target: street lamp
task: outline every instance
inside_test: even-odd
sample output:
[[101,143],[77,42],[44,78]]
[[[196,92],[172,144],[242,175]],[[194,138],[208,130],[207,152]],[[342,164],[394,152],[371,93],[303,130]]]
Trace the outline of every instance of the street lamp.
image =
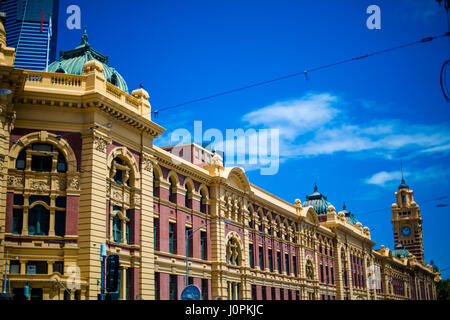
[[[204,227],[207,225],[209,220],[206,220],[207,222],[197,228],[193,230],[186,229],[185,235],[186,259],[186,288],[189,284],[188,276],[189,270],[188,260],[189,254],[188,250],[189,244],[189,240],[193,235],[195,232]],[[225,222],[229,222],[233,220],[229,219],[219,218],[219,220],[223,220]],[[190,231],[190,235],[189,233]]]

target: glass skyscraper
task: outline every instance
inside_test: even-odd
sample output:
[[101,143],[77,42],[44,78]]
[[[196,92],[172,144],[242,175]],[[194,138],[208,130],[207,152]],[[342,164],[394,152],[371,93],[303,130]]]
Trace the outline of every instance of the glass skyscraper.
[[[55,60],[56,56],[57,30],[59,0],[4,0],[0,2],[0,11],[6,13],[6,17],[4,25],[7,35],[7,46],[16,48],[15,67],[33,70],[45,70],[47,59],[47,48],[48,50],[48,61],[49,63]],[[51,16],[51,37],[49,42],[48,34]]]

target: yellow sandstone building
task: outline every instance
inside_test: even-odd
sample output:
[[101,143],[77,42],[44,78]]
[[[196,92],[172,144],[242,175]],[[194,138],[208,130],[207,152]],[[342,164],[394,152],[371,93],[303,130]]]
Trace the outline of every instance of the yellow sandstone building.
[[[6,33],[0,24],[0,270],[7,292],[22,294],[24,286],[29,285],[31,299],[61,300],[66,299],[96,300],[100,290],[100,244],[106,244],[108,255],[120,255],[120,285],[117,292],[121,299],[179,299],[186,282],[186,250],[188,246],[189,282],[201,289],[202,299],[308,300],[315,299],[436,299],[436,283],[441,277],[435,266],[425,264],[423,248],[420,208],[413,198],[413,192],[403,181],[396,193],[396,203],[392,205],[392,221],[397,247],[391,250],[382,246],[375,251],[368,226],[364,226],[345,208],[338,212],[317,189],[302,202],[289,203],[250,183],[240,167],[224,168],[221,157],[195,144],[161,148],[152,145],[165,129],[152,121],[148,94],[142,87],[128,93],[127,84],[120,74],[108,64],[108,58],[91,47],[85,30],[80,43],[75,49],[61,53],[60,58],[49,66],[49,72],[38,72],[13,68],[14,49],[6,47]],[[5,260],[9,264],[5,278]]]

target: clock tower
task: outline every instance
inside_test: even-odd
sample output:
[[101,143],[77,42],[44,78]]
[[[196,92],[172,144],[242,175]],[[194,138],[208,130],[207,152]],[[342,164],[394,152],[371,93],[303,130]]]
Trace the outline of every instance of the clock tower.
[[400,244],[416,257],[416,259],[424,264],[425,263],[423,245],[422,220],[420,213],[420,209],[413,197],[413,190],[410,190],[408,184],[407,186],[402,176],[402,180],[395,195],[396,195],[396,203],[392,204],[392,219],[395,247],[399,246]]

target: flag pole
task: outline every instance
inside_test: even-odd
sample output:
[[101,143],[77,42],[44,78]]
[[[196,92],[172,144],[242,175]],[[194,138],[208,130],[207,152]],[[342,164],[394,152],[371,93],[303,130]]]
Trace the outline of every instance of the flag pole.
[[48,33],[47,46],[46,63],[46,72],[48,72],[48,67],[49,51],[49,47],[52,30],[51,32],[52,25],[51,18],[52,15],[50,13],[48,28]]

